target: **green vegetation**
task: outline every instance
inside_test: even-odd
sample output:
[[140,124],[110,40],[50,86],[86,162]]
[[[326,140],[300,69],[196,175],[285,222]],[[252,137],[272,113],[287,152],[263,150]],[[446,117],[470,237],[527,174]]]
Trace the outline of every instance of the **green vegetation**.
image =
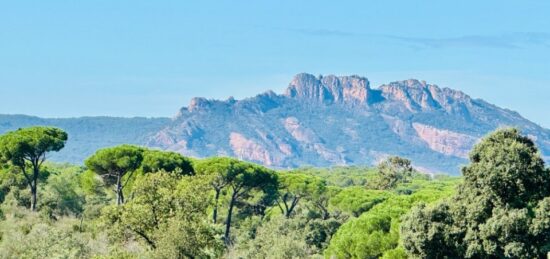
[[63,148],[67,139],[67,134],[60,129],[47,127],[30,127],[32,128],[21,129],[8,133],[0,137],[0,161],[4,161],[7,166],[15,167],[23,174],[31,192],[31,202],[30,207],[32,211],[35,211],[37,206],[37,198],[38,182],[41,166],[45,162],[47,153],[53,151],[58,151]]
[[133,173],[139,168],[143,159],[143,150],[139,147],[127,145],[120,146],[98,150],[95,154],[86,160],[85,163],[88,168],[102,177],[107,185],[115,185],[114,189],[117,197],[117,204],[120,205],[124,203],[124,197],[123,190],[126,186],[128,182],[132,177]]
[[389,157],[374,168],[360,167],[306,168],[279,172],[254,164],[224,157],[216,157],[198,160],[186,158],[176,153],[129,145],[122,145],[100,150],[88,158],[84,167],[67,164],[57,164],[45,161],[44,154],[62,149],[68,135],[55,128],[29,128],[10,132],[0,137],[0,258],[541,258],[550,250],[550,172],[544,165],[532,141],[522,136],[515,130],[501,130],[485,138],[471,153],[471,164],[464,168],[463,177],[431,176],[414,170],[411,161],[397,157]]
[[401,228],[405,250],[414,258],[543,258],[550,250],[550,212],[549,208],[550,196],[550,172],[546,169],[535,145],[529,138],[521,136],[516,129],[498,131],[490,135],[474,148],[470,155],[472,163],[463,169],[464,181],[460,186],[457,193],[451,198],[435,204],[420,206],[414,209],[405,218]]

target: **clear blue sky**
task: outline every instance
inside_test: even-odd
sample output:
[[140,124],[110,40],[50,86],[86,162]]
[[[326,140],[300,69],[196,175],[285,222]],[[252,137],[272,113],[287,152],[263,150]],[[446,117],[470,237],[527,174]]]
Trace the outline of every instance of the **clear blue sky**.
[[295,73],[304,72],[316,74],[357,74],[367,76],[375,86],[391,81],[416,78],[447,87],[455,88],[503,107],[519,111],[523,116],[550,128],[550,1],[278,1],[112,1],[29,1],[0,1],[0,113],[61,117],[92,115],[134,116],[172,116],[194,96],[224,99],[231,95],[241,99],[270,89],[281,93]]

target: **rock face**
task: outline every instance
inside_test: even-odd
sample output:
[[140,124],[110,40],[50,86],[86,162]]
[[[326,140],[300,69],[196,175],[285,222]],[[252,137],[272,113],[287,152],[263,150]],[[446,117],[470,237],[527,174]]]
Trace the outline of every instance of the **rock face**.
[[371,164],[388,155],[399,155],[411,159],[417,167],[436,172],[458,173],[460,165],[466,163],[467,154],[476,141],[485,134],[499,127],[508,126],[518,127],[535,139],[545,157],[550,157],[550,131],[525,119],[515,112],[500,108],[478,99],[474,99],[464,93],[413,79],[394,82],[373,89],[366,78],[358,76],[315,76],[308,74],[298,74],[291,81],[285,93],[280,95],[271,91],[243,100],[228,99],[224,101],[195,98],[163,129],[152,136],[147,143],[151,146],[177,151],[187,155],[202,157],[218,155],[228,155],[274,167],[285,168],[310,165],[317,166]]
[[357,76],[347,76],[339,77],[332,75],[317,78],[312,75],[303,73],[295,76],[286,91],[285,96],[292,98],[297,98],[307,100],[314,100],[325,103],[333,103],[364,104],[369,102],[369,98],[373,98],[369,83],[369,82],[366,78]]
[[265,165],[270,166],[274,164],[271,158],[270,153],[263,147],[265,146],[260,145],[253,140],[250,140],[241,134],[235,132],[231,132],[229,138],[230,144],[232,148],[233,152],[238,158],[243,159],[255,161],[262,161]]
[[430,148],[435,151],[446,155],[464,158],[467,158],[468,153],[471,148],[475,143],[477,139],[475,137],[446,130],[439,129],[432,126],[422,124],[418,123],[413,123],[412,126],[416,131],[418,135],[423,141],[427,143]]

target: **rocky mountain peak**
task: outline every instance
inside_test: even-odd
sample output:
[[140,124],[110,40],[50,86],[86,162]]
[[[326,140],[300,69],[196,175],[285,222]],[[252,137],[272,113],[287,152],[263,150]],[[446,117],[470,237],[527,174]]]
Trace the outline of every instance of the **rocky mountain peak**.
[[148,139],[149,146],[176,151],[191,156],[203,157],[214,156],[232,156],[274,167],[286,168],[303,166],[359,165],[375,163],[387,155],[399,155],[413,160],[417,166],[436,172],[444,171],[457,173],[471,148],[483,134],[502,126],[520,127],[533,137],[541,147],[542,153],[546,155],[550,154],[550,132],[523,118],[518,114],[470,97],[462,92],[414,79],[393,82],[372,90],[368,79],[358,76],[316,76],[306,73],[295,75],[284,95],[270,91],[239,100],[230,97],[225,100],[214,100],[202,98],[193,98],[187,107],[182,108],[179,115]]
[[410,80],[398,81],[387,84],[380,87],[381,94],[385,99],[402,103],[409,110],[414,112],[435,110],[439,109],[443,109],[449,112],[463,111],[463,110],[472,105],[472,99],[467,95],[462,92],[446,88],[440,88],[439,86],[414,79],[408,79]]
[[187,110],[191,112],[199,110],[208,108],[210,105],[210,101],[205,98],[201,97],[195,97],[193,98],[192,98],[187,109]]
[[314,100],[326,103],[368,103],[371,93],[370,84],[367,78],[354,75],[352,76],[342,76],[340,77],[333,75],[322,76],[316,77],[310,74],[303,73],[295,76],[288,86],[285,94],[287,97]]

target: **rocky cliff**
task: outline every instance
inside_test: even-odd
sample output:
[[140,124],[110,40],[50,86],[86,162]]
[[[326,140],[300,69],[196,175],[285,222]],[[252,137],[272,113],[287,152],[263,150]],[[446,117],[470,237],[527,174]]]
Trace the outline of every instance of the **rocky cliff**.
[[367,78],[356,76],[315,76],[308,74],[298,74],[293,78],[284,94],[277,94],[271,91],[243,100],[228,99],[224,101],[194,98],[187,107],[183,107],[175,118],[165,127],[150,138],[147,145],[177,151],[187,155],[202,157],[217,155],[233,156],[275,167],[321,166],[363,164],[372,164],[389,155],[399,155],[412,159],[417,166],[433,171],[457,173],[461,164],[465,163],[468,152],[481,136],[499,127],[511,126],[520,128],[535,139],[544,154],[550,155],[550,131],[525,119],[515,112],[497,107],[479,99],[474,99],[462,92],[416,80],[397,81],[372,89]]

